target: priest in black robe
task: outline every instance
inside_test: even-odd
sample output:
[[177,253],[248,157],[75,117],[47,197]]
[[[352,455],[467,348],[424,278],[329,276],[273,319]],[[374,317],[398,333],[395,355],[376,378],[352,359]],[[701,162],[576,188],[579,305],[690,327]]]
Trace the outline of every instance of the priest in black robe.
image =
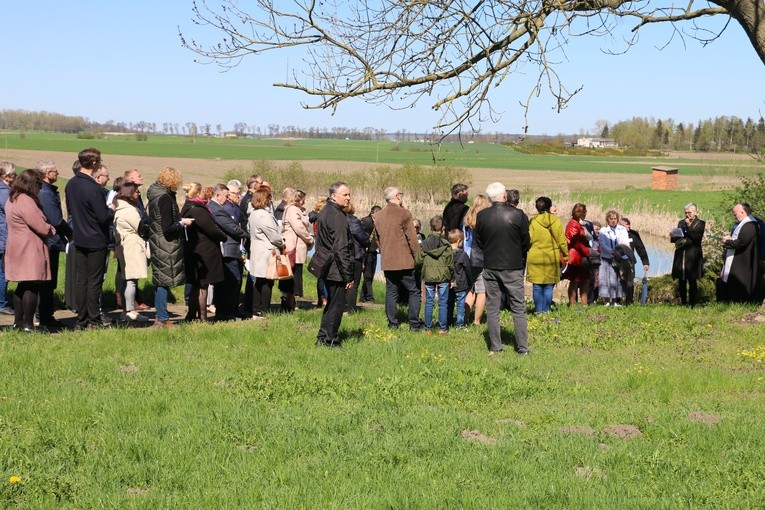
[[758,272],[758,242],[759,230],[756,222],[746,212],[745,208],[740,204],[736,204],[733,208],[732,212],[738,223],[732,234],[722,238],[724,253],[723,266],[717,287],[717,300],[725,302],[736,302],[745,303],[754,301]]

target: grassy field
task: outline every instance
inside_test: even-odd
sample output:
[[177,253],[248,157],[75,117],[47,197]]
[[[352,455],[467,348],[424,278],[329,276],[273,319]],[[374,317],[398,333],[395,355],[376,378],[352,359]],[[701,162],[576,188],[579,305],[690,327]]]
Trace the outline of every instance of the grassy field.
[[690,309],[660,304],[622,309],[562,309],[530,320],[532,356],[487,356],[484,327],[437,338],[403,331],[392,334],[385,329],[381,309],[345,316],[341,333],[346,342],[340,351],[314,347],[320,312],[303,311],[257,323],[190,325],[167,331],[117,330],[50,336],[4,333],[0,339],[0,407],[0,506],[26,508],[557,508],[762,508],[765,503],[765,437],[763,433],[765,335],[761,325],[748,322],[748,308],[713,306]]
[[233,160],[274,160],[289,161],[318,160],[391,164],[413,163],[422,165],[443,164],[468,168],[507,169],[531,171],[548,170],[562,170],[579,173],[601,173],[624,174],[644,172],[652,166],[659,165],[680,166],[683,176],[728,176],[751,172],[757,165],[753,160],[745,158],[706,159],[701,156],[679,159],[670,157],[658,159],[652,158],[540,155],[521,154],[504,145],[483,143],[469,144],[447,143],[438,148],[427,144],[412,142],[337,140],[226,139],[197,137],[194,142],[188,137],[149,135],[148,141],[137,141],[133,136],[111,136],[105,139],[83,140],[71,134],[33,132],[25,135],[0,133],[0,148],[26,150],[42,150],[75,153],[87,146],[97,146],[104,154],[160,157],[176,157]]

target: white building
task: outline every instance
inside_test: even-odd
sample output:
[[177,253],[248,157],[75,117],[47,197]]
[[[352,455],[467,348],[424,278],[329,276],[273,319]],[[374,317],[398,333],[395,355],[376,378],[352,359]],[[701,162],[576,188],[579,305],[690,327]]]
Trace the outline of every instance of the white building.
[[614,139],[581,137],[582,138],[578,138],[576,145],[577,147],[598,148],[618,148],[618,143]]

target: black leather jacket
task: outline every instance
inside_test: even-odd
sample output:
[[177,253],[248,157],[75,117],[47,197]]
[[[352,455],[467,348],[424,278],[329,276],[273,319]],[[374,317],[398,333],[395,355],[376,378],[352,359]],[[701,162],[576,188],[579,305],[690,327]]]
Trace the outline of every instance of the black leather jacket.
[[526,256],[530,246],[529,220],[522,210],[510,206],[502,202],[494,202],[491,207],[478,212],[474,234],[474,242],[482,249],[484,257],[484,268],[496,270],[523,270],[525,266]]

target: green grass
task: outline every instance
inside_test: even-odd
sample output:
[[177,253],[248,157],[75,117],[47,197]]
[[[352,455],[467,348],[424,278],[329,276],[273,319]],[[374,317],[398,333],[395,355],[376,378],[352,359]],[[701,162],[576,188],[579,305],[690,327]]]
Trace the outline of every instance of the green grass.
[[[639,173],[654,165],[675,165],[678,160],[670,158],[613,157],[523,154],[501,144],[478,143],[472,144],[445,143],[440,148],[421,143],[410,142],[342,140],[301,140],[196,138],[194,144],[189,137],[150,135],[147,141],[139,141],[131,136],[113,136],[100,140],[82,140],[71,134],[31,132],[24,135],[0,133],[0,145],[12,149],[59,151],[75,153],[87,146],[97,146],[104,154],[107,161],[110,154],[162,157],[183,157],[211,159],[278,160],[286,161],[315,160],[331,160],[394,164],[412,163],[429,166],[435,162],[468,168],[488,168],[522,170],[560,170],[589,173]],[[711,176],[750,173],[760,167],[753,161],[731,160],[707,161],[700,159],[683,159],[682,174]]]
[[[765,506],[765,438],[761,432],[765,389],[761,354],[742,356],[739,351],[765,345],[762,326],[740,321],[749,309],[715,305],[691,310],[662,304],[622,309],[560,309],[548,317],[530,317],[532,357],[486,356],[485,329],[473,329],[439,338],[401,331],[390,334],[381,309],[345,316],[340,333],[347,339],[340,351],[314,347],[320,312],[300,311],[290,316],[273,316],[264,322],[189,326],[160,331],[139,329],[23,336],[9,332],[0,337],[0,506],[84,508],[497,508],[657,508],[698,507],[749,508]],[[642,434],[634,439],[611,438],[604,430],[615,423],[637,426]],[[713,426],[688,419],[694,411],[721,417]],[[592,435],[560,432],[566,426],[590,427]],[[503,314],[506,333],[513,321]],[[20,484],[10,484],[10,476],[20,476]]]

